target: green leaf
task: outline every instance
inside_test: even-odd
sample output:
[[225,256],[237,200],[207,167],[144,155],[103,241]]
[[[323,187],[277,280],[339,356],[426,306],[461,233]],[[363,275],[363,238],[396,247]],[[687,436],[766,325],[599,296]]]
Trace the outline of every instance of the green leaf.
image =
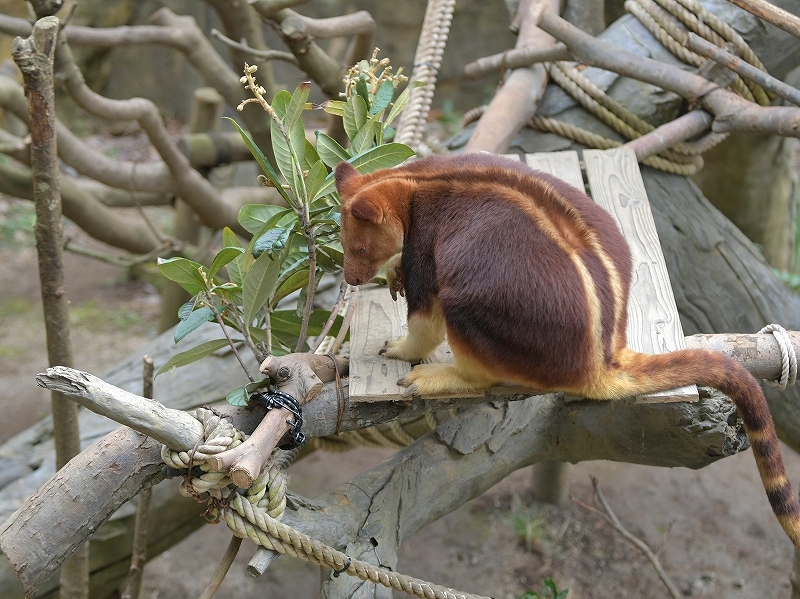
[[320,158],[329,168],[334,169],[340,162],[349,160],[352,156],[335,140],[321,131],[316,131],[317,140],[317,144],[316,148]]
[[[244,256],[240,255],[226,265],[226,269],[228,276],[233,283],[240,287],[244,277],[243,268],[243,262]],[[242,247],[242,244],[234,232],[226,226],[223,230],[223,243],[225,247]]]
[[[296,337],[299,336],[300,328],[302,319],[296,315],[295,310],[279,310],[273,312],[271,316],[271,323],[274,331],[282,332],[292,334]],[[314,310],[309,320],[308,335],[318,335],[330,315],[330,311],[326,310]],[[340,324],[342,318],[340,314],[335,321]],[[334,324],[337,328],[339,324]]]
[[243,300],[244,320],[247,325],[251,324],[254,316],[273,295],[280,270],[280,261],[272,260],[267,255],[263,255],[253,263],[248,272],[243,283]]
[[308,98],[311,85],[310,81],[300,83],[292,95],[283,119],[288,130],[296,123],[301,120],[301,116],[307,99]]
[[358,82],[356,84],[356,92],[364,101],[369,106],[369,94],[366,80],[366,76],[362,73],[359,78]]
[[328,100],[316,106],[318,108],[322,108],[326,113],[341,117],[343,116],[346,102],[337,100]]
[[319,260],[321,266],[330,272],[335,272],[342,268],[343,264],[343,252],[341,247],[332,243],[318,248],[318,256],[321,254],[327,258],[331,263],[327,265]]
[[370,116],[377,114],[384,110],[390,104],[394,94],[394,84],[390,81],[384,81],[379,87],[374,97],[372,106],[369,112]]
[[166,278],[177,283],[192,295],[196,294],[204,290],[206,286],[204,281],[199,271],[203,266],[196,262],[180,257],[166,259],[158,259],[157,264],[160,271]]
[[210,307],[204,306],[190,313],[188,317],[180,322],[175,328],[174,337],[175,344],[177,343],[207,322],[215,320],[214,312]]
[[271,139],[272,147],[278,169],[289,185],[295,196],[297,196],[296,176],[290,148],[288,142],[281,132],[277,123],[273,119],[271,122]]
[[[391,168],[400,164],[410,157],[414,155],[414,151],[408,146],[397,142],[393,142],[372,148],[348,160],[360,174],[366,174],[382,168]],[[315,195],[314,200],[335,191],[335,182],[333,173],[329,173],[323,186]]]
[[193,297],[192,299],[187,302],[179,308],[178,313],[179,320],[185,320],[191,313],[194,308],[197,297]]
[[243,254],[244,249],[240,247],[225,247],[217,253],[212,262],[209,272],[209,276],[213,276],[224,266]]
[[306,189],[309,198],[314,198],[317,192],[325,182],[328,172],[324,164],[321,160],[317,160],[309,169],[308,174],[306,177]]
[[410,82],[394,103],[387,117],[384,122],[384,129],[387,128],[400,113],[408,101],[412,89],[425,84],[421,81],[416,81],[414,82]]
[[286,90],[281,90],[274,95],[271,105],[274,111],[281,121],[284,121],[286,116],[287,110],[292,98],[291,94]]
[[277,302],[295,291],[307,286],[309,278],[309,267],[301,263],[297,265],[299,268],[288,274],[288,276],[282,278],[274,297],[273,303]]
[[361,96],[355,95],[348,99],[343,114],[343,125],[346,133],[349,139],[353,140],[367,121],[368,110],[367,103]]
[[253,235],[258,235],[261,231],[265,224],[271,221],[277,216],[283,216],[292,212],[292,210],[280,206],[257,204],[248,204],[241,208],[238,219],[243,228]]
[[199,360],[207,356],[220,349],[229,345],[227,339],[219,339],[200,344],[188,350],[172,356],[157,372],[155,376],[161,375],[160,374],[173,368],[178,368],[189,364]]
[[[243,248],[243,246],[237,235],[227,226],[223,228],[222,234],[223,238],[223,243],[224,247],[234,247]],[[240,212],[240,219],[241,217],[241,210]]]
[[252,252],[254,257],[259,258],[262,254],[266,254],[271,260],[277,260],[280,254],[289,243],[289,238],[294,228],[294,222],[284,227],[275,227],[269,230],[258,238],[253,246]]
[[320,159],[316,149],[312,143],[305,138],[305,149],[303,162],[305,171],[311,169]]
[[290,206],[294,205],[292,199],[289,195],[283,188],[277,174],[267,160],[263,153],[244,130],[243,130],[235,120],[228,117],[222,117],[231,121],[239,132],[254,158],[270,181],[273,187],[275,187],[283,198]]
[[380,115],[378,114],[372,116],[358,132],[357,136],[352,140],[351,147],[351,152],[357,155],[363,152],[372,146],[381,125],[379,119]]
[[226,397],[226,400],[229,405],[237,407],[246,407],[248,404],[248,395],[244,387],[232,390]]
[[249,396],[258,389],[268,386],[271,382],[269,378],[251,382],[243,387],[231,391],[226,397],[226,401],[231,405],[239,407],[246,407],[249,403]]

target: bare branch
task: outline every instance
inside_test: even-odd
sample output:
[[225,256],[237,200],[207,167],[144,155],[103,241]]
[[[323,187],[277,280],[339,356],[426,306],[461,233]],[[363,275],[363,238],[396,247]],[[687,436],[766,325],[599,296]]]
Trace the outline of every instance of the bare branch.
[[223,43],[227,46],[233,48],[249,55],[266,61],[273,60],[281,60],[299,67],[299,62],[293,54],[276,50],[261,50],[250,47],[244,39],[242,42],[236,42],[223,34],[219,30],[212,28],[210,32],[211,37],[215,38]]
[[713,121],[713,117],[708,113],[702,110],[693,110],[662,126],[623,145],[625,147],[633,150],[639,163],[649,156],[657,154],[666,149],[670,148],[679,142],[693,138],[709,128]]
[[757,83],[766,89],[783,98],[788,100],[796,105],[800,106],[800,90],[786,84],[724,50],[705,40],[694,33],[690,33],[686,44],[689,49],[716,62],[721,65],[727,67],[741,76]]
[[652,59],[636,55],[601,41],[583,32],[559,17],[553,11],[545,11],[540,22],[540,27],[567,45],[573,54],[588,65],[595,66],[655,85],[675,93],[692,102],[696,102],[716,117],[713,126],[714,132],[748,131],[785,136],[800,137],[800,112],[797,108],[779,107],[763,107],[747,101],[733,92],[694,74]]
[[507,69],[514,69],[522,67],[527,67],[540,62],[569,61],[575,59],[564,44],[559,43],[551,48],[544,48],[528,46],[514,49],[501,53],[481,58],[464,66],[465,76],[471,79],[478,79],[493,73]]
[[88,88],[67,44],[65,36],[60,36],[56,69],[70,95],[82,108],[99,117],[111,120],[137,120],[148,135],[149,139],[164,161],[173,177],[178,192],[182,199],[190,205],[205,225],[217,229],[236,223],[236,216],[227,205],[222,202],[216,189],[196,171],[192,169],[187,158],[178,150],[170,138],[162,122],[158,109],[151,101],[141,98],[135,98],[127,100],[111,100],[97,94]]
[[782,29],[796,37],[800,38],[800,18],[787,11],[764,0],[728,0],[733,4],[761,18],[775,26]]
[[[487,151],[495,153],[505,152],[514,136],[533,116],[544,92],[548,80],[546,68],[542,65],[538,64],[530,67],[516,69],[508,76],[504,85],[494,96],[466,146],[466,151]],[[536,26],[542,12],[548,13],[558,10],[559,4],[558,0],[529,0],[529,2],[520,1],[518,11],[522,18],[517,47],[549,48],[555,46],[555,40]]]

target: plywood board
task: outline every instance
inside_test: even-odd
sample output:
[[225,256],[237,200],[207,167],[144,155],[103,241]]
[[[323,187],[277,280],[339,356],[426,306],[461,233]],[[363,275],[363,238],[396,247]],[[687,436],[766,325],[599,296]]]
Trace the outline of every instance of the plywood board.
[[[640,171],[634,153],[626,149],[610,150],[587,150],[583,153],[591,197],[607,210],[617,222],[631,248],[633,263],[633,275],[628,310],[627,342],[630,348],[636,351],[655,354],[664,353],[685,347],[684,337],[665,263]],[[646,401],[696,401],[698,396],[694,385],[645,397]]]
[[555,152],[528,154],[526,156],[526,162],[530,167],[557,177],[580,190],[585,191],[584,183],[577,152],[573,151],[564,151],[560,152]]

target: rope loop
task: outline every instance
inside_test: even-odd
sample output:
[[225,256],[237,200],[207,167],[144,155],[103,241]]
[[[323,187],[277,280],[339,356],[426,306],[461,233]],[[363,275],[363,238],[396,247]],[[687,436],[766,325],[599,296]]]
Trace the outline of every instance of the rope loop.
[[780,348],[782,365],[780,378],[775,381],[765,381],[782,392],[788,385],[792,385],[796,382],[797,374],[797,358],[792,341],[786,330],[781,325],[773,323],[761,329],[758,333],[772,333],[778,343]]

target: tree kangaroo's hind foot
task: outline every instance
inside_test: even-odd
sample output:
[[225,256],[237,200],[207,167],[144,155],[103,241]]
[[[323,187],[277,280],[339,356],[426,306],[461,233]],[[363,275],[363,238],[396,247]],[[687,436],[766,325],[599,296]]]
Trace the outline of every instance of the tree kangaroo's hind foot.
[[498,381],[482,376],[470,375],[457,364],[431,363],[433,364],[420,364],[414,367],[406,376],[399,380],[398,384],[407,388],[403,395],[407,396],[416,395],[422,396],[447,395],[470,395],[482,392]]

